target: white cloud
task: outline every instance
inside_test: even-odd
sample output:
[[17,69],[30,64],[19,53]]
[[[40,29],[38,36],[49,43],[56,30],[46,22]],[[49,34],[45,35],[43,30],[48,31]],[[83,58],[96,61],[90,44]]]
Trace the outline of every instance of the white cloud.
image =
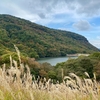
[[[0,7],[1,10],[0,11],[2,14],[3,12],[8,14],[17,15],[21,17],[27,18],[27,19],[31,20],[30,16],[33,16],[33,20],[35,15],[38,18],[35,18],[35,22],[40,21],[41,23],[42,19],[45,23],[46,21],[48,22],[48,23],[51,21],[47,21],[47,20],[47,19],[53,21],[54,21],[53,18],[54,20],[54,15],[59,14],[63,14],[70,15],[72,19],[73,17],[75,21],[78,17],[78,21],[79,19],[83,19],[85,15],[95,15],[99,14],[100,10],[100,1],[98,0],[48,0],[50,1],[46,0],[35,0],[37,1],[31,0],[26,1],[24,0],[10,0],[6,1],[8,0],[3,0],[2,2],[1,0]],[[19,8],[20,9],[16,9],[16,7]],[[28,15],[30,17],[25,17]],[[19,12],[24,11],[21,13]],[[46,19],[45,22],[44,19]],[[15,7],[13,7],[14,5]]]
[[80,31],[86,31],[90,29],[91,27],[91,26],[88,21],[84,20],[81,20],[73,24],[73,27]]
[[90,40],[89,42],[95,46],[95,47],[100,48],[100,40],[98,39],[96,40]]
[[100,17],[100,0],[77,0],[80,5],[81,6],[77,9],[77,13],[82,14],[84,14],[90,17],[92,16],[96,16],[99,15]]

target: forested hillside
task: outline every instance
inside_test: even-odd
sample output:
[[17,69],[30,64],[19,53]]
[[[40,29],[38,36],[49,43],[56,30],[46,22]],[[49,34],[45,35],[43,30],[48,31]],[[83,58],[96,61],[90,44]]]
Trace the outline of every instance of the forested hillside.
[[27,20],[26,20],[9,15],[0,15],[0,55],[14,51],[14,43],[24,55],[31,57],[39,58],[40,57],[48,57],[65,56],[68,52],[68,54],[79,53],[92,53],[100,50],[97,49],[97,48],[90,44],[86,38],[78,34],[72,32],[57,30],[48,28],[34,23]]

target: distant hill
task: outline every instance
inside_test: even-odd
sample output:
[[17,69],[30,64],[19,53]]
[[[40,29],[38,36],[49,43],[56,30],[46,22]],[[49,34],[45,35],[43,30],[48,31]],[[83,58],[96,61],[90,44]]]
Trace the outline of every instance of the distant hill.
[[48,57],[65,56],[66,54],[81,53],[92,53],[100,50],[90,44],[86,38],[78,34],[72,32],[59,30],[51,29],[44,26],[39,25],[35,23],[31,22],[30,21],[19,18],[9,15],[0,15],[0,55],[1,55],[8,52],[13,51],[14,51],[14,47],[13,44],[15,44],[19,49],[22,53],[30,57],[36,57],[34,58],[43,57]]

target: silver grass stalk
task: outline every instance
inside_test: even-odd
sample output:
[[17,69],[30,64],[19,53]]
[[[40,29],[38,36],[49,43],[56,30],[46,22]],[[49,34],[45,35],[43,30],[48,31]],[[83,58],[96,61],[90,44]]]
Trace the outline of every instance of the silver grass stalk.
[[19,62],[21,65],[21,61],[20,52],[16,45],[14,45],[16,51],[18,55]]
[[10,67],[12,67],[12,58],[10,54]]
[[24,73],[24,64],[22,64],[24,63],[20,64],[20,69],[22,76]]
[[30,67],[29,69],[28,65],[25,66],[27,70],[27,74],[30,74]]
[[6,64],[3,64],[2,72],[3,76],[4,79],[6,76],[6,71],[5,67],[6,69]]
[[82,84],[81,80],[78,76],[73,73],[69,73],[70,76],[74,78],[76,78],[76,84],[81,92],[82,94]]
[[[17,69],[18,69],[17,61],[13,60],[14,67]],[[12,67],[12,66],[11,65],[11,67]]]
[[64,71],[62,67],[61,71],[62,81],[64,76]]
[[71,77],[75,77],[76,79],[77,84],[80,86],[81,86],[81,80],[78,76],[73,73],[69,73],[69,74]]
[[64,76],[64,81],[66,79],[70,80],[72,79],[68,76]]
[[95,81],[96,79],[96,74],[94,73],[93,73]]
[[84,72],[85,75],[89,78],[90,78],[89,74],[86,72]]

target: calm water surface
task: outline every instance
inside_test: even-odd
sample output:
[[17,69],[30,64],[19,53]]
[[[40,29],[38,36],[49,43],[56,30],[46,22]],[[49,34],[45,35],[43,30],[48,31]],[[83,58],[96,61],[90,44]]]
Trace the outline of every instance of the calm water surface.
[[[57,64],[58,63],[64,62],[68,60],[70,58],[68,57],[54,57],[56,58],[52,57],[54,58],[42,58],[39,60],[37,61],[40,63],[45,63],[45,62],[49,63],[53,66]],[[69,57],[72,58],[77,58],[75,57]]]

